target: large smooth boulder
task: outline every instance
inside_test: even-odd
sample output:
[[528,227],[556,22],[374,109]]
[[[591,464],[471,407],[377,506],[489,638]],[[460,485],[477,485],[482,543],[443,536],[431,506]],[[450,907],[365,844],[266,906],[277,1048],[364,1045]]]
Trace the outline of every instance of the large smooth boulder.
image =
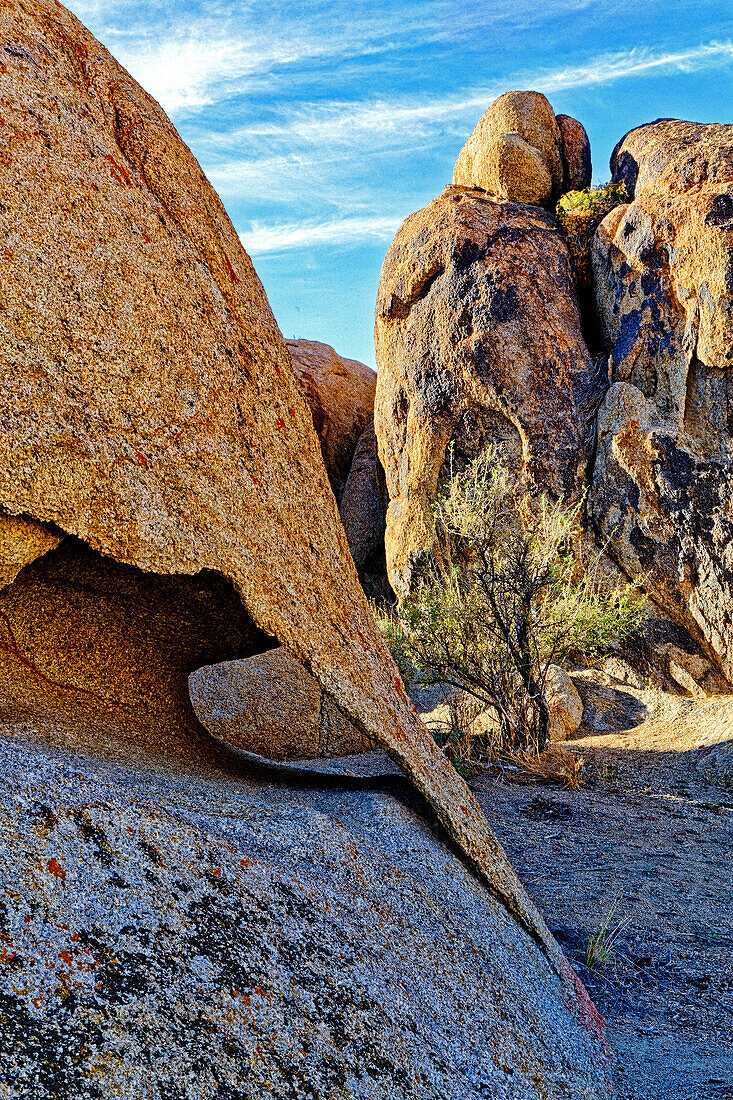
[[582,335],[572,263],[556,221],[540,209],[498,202],[473,190],[451,187],[402,225],[384,260],[376,308],[377,388],[375,426],[389,494],[386,551],[390,583],[397,594],[404,596],[434,545],[433,504],[446,478],[491,444],[512,471],[522,492],[575,499],[583,486],[592,443],[594,412],[608,382],[591,360]]
[[613,210],[598,227],[592,248],[598,312],[613,384],[598,420],[598,457],[591,500],[599,537],[626,574],[645,577],[647,589],[661,607],[711,652],[730,680],[733,676],[733,427],[730,413],[733,385],[733,126],[707,125],[666,120],[635,129],[615,148],[611,163],[615,181],[624,182],[634,201]]
[[194,710],[203,726],[222,740],[269,759],[284,761],[305,758],[327,758],[367,751],[371,746],[362,732],[343,716],[317,680],[282,647],[240,660],[204,666],[195,670],[189,677],[189,689]]
[[579,122],[567,116],[556,116],[546,96],[532,91],[512,91],[504,94],[492,103],[478,122],[460,153],[454,169],[453,184],[480,188],[497,197],[511,201],[552,207],[564,190],[588,187],[591,174],[590,147],[585,130]]
[[280,1100],[289,1097],[419,1100],[600,1100],[607,1097],[603,1019],[586,1003],[583,1016],[571,1013],[563,983],[536,942],[524,932],[418,814],[389,793],[297,790],[197,777],[185,772],[109,764],[24,742],[0,739],[0,1079],[8,1096],[45,1100],[52,1096],[94,1100],[100,1097]]
[[339,356],[331,346],[314,341],[302,340],[290,340],[287,344],[295,372],[302,385],[320,442],[325,466],[336,497],[340,502],[358,441],[372,421],[376,386],[376,373],[365,364]]
[[[57,536],[70,535],[105,558],[163,578],[214,574],[236,593],[252,623],[271,640],[276,639],[307,667],[360,730],[383,745],[412,778],[474,867],[521,924],[535,936],[576,1002],[583,998],[561,952],[528,898],[465,784],[442,755],[412,708],[361,590],[330,488],[313,422],[265,294],[223,206],[165,114],[70,13],[54,0],[8,0],[0,9],[2,126],[0,130],[0,297],[3,303],[0,441],[0,511],[50,526]],[[57,658],[63,667],[73,658],[62,646]],[[88,642],[80,628],[68,644]],[[83,741],[80,724],[71,722],[72,734]],[[34,631],[44,630],[36,604]],[[18,645],[15,662],[29,659]]]

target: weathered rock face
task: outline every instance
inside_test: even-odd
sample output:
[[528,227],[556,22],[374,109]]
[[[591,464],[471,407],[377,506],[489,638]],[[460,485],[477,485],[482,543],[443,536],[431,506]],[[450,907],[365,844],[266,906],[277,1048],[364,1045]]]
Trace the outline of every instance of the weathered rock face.
[[383,471],[379,462],[373,425],[376,373],[361,362],[342,358],[329,346],[317,341],[287,341],[296,375],[300,380],[314,420],[329,478],[336,497],[348,544],[365,593],[371,598],[385,599],[390,597],[384,557],[384,537],[386,502]]
[[376,373],[360,362],[343,358],[328,345],[313,341],[299,340],[286,342],[295,372],[301,382],[320,441],[327,472],[336,497],[340,501],[358,441],[372,420],[376,385]]
[[540,92],[516,91],[501,95],[487,110],[477,124],[461,152],[455,166],[453,181],[456,185],[481,188],[493,195],[507,200],[544,206],[552,206],[564,190],[586,187],[590,182],[590,146],[584,129],[580,123],[568,116],[556,117],[548,100]]
[[[413,1099],[598,1100],[605,1096],[602,1043],[568,1013],[562,984],[536,943],[527,936],[417,815],[388,793],[291,791],[133,766],[114,766],[5,738],[0,740],[0,889],[3,919],[0,935],[0,1062],[14,1094],[28,1100],[65,1096],[86,1100],[104,1096],[264,1099],[294,1096]],[[590,1015],[584,1022],[600,1030],[600,1017]]]
[[0,508],[73,536],[105,557],[160,576],[215,573],[233,587],[256,627],[282,643],[308,668],[361,730],[379,741],[412,777],[471,862],[524,927],[531,930],[578,1004],[585,995],[518,881],[473,797],[417,719],[363,597],[328,483],[311,417],[262,287],[220,202],[167,117],[71,14],[53,0],[9,0],[0,9],[2,116],[0,194],[0,294],[3,303],[0,476]]
[[188,679],[193,707],[202,725],[216,736],[247,751],[275,760],[330,757],[366,751],[372,747],[362,733],[339,712],[332,699],[312,675],[284,649],[278,648],[267,653],[240,660],[198,668]]
[[450,187],[429,206],[406,220],[391,246],[383,265],[376,314],[378,376],[375,425],[390,498],[387,522],[386,549],[390,583],[399,596],[405,593],[434,541],[432,510],[440,484],[450,470],[447,450],[451,447],[456,470],[490,443],[497,447],[525,491],[574,498],[585,479],[595,409],[608,381],[595,370],[582,337],[571,262],[556,222],[543,211],[494,201],[474,191]]
[[59,545],[61,538],[45,526],[18,516],[10,516],[0,513],[0,587],[10,584],[27,564],[34,561]]
[[733,558],[731,552],[733,529],[733,422],[730,415],[733,374],[733,128],[663,120],[630,132],[611,157],[615,180],[623,181],[634,197],[630,204],[616,208],[601,224],[594,239],[593,260],[600,322],[609,355],[613,386],[598,420],[599,456],[594,477],[593,508],[596,525],[611,554],[630,576],[646,575],[648,589],[665,611],[712,651],[730,679],[733,675]]

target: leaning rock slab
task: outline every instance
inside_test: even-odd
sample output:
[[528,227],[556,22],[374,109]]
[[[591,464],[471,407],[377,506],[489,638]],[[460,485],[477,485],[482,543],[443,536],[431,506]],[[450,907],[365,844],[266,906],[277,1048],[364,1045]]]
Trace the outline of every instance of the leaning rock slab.
[[453,463],[456,470],[491,444],[499,450],[521,486],[529,493],[576,498],[585,480],[596,408],[607,383],[592,362],[583,339],[571,260],[556,221],[540,209],[493,201],[479,192],[453,187],[404,222],[392,244],[383,265],[376,311],[377,385],[375,426],[389,494],[386,547],[390,583],[399,596],[406,592],[434,542],[432,507]]
[[599,317],[614,384],[598,423],[599,453],[592,498],[595,523],[610,553],[630,576],[645,575],[648,591],[664,610],[706,647],[729,678],[733,677],[733,559],[731,555],[733,528],[733,426],[729,412],[733,390],[733,145],[733,126],[713,126],[666,120],[635,129],[618,145],[611,160],[615,180],[625,183],[634,201],[616,208],[601,224],[594,239],[593,260]]
[[291,791],[140,767],[113,765],[0,738],[0,1063],[13,1095],[33,1100],[62,1095],[84,1100],[105,1096],[261,1100],[294,1096],[448,1100],[599,1100],[607,1095],[604,1044],[583,1025],[602,1033],[600,1016],[573,1017],[561,982],[542,951],[416,814],[388,793]]
[[219,200],[165,114],[67,10],[53,0],[9,0],[0,8],[2,127],[0,131],[0,294],[3,304],[0,416],[0,508],[73,536],[104,557],[158,576],[215,573],[234,589],[253,623],[304,663],[364,734],[379,741],[411,776],[475,867],[525,927],[532,930],[566,983],[569,997],[584,1000],[563,956],[520,885],[472,796],[417,718],[362,595],[327,477],[311,417],[262,287]]

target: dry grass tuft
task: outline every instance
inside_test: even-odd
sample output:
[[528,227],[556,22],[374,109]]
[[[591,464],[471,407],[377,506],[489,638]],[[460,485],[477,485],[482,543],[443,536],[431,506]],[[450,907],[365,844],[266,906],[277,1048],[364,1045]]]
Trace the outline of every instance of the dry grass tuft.
[[585,758],[577,755],[560,746],[552,745],[538,755],[529,750],[520,750],[506,755],[504,762],[514,767],[508,775],[514,782],[543,785],[561,785],[571,790],[577,790],[583,785],[585,773]]

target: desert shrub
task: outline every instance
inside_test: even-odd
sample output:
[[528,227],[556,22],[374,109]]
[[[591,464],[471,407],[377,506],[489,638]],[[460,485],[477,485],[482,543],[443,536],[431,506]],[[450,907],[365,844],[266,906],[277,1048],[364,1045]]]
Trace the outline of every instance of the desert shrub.
[[637,588],[630,585],[610,593],[603,578],[600,552],[591,552],[579,566],[576,551],[580,543],[582,503],[570,505],[541,498],[531,512],[517,508],[508,474],[489,449],[451,479],[446,493],[435,505],[436,546],[431,565],[411,594],[389,614],[381,613],[377,619],[406,681],[451,685],[474,699],[495,716],[497,746],[508,749],[542,751],[549,733],[549,712],[544,690],[549,666],[567,659],[571,653],[589,654],[625,637],[640,625],[642,598]]
[[556,214],[575,266],[578,281],[582,289],[591,289],[593,281],[591,259],[591,249],[592,239],[597,227],[606,215],[617,206],[630,200],[623,183],[609,183],[598,187],[568,192],[561,197],[556,208]]

